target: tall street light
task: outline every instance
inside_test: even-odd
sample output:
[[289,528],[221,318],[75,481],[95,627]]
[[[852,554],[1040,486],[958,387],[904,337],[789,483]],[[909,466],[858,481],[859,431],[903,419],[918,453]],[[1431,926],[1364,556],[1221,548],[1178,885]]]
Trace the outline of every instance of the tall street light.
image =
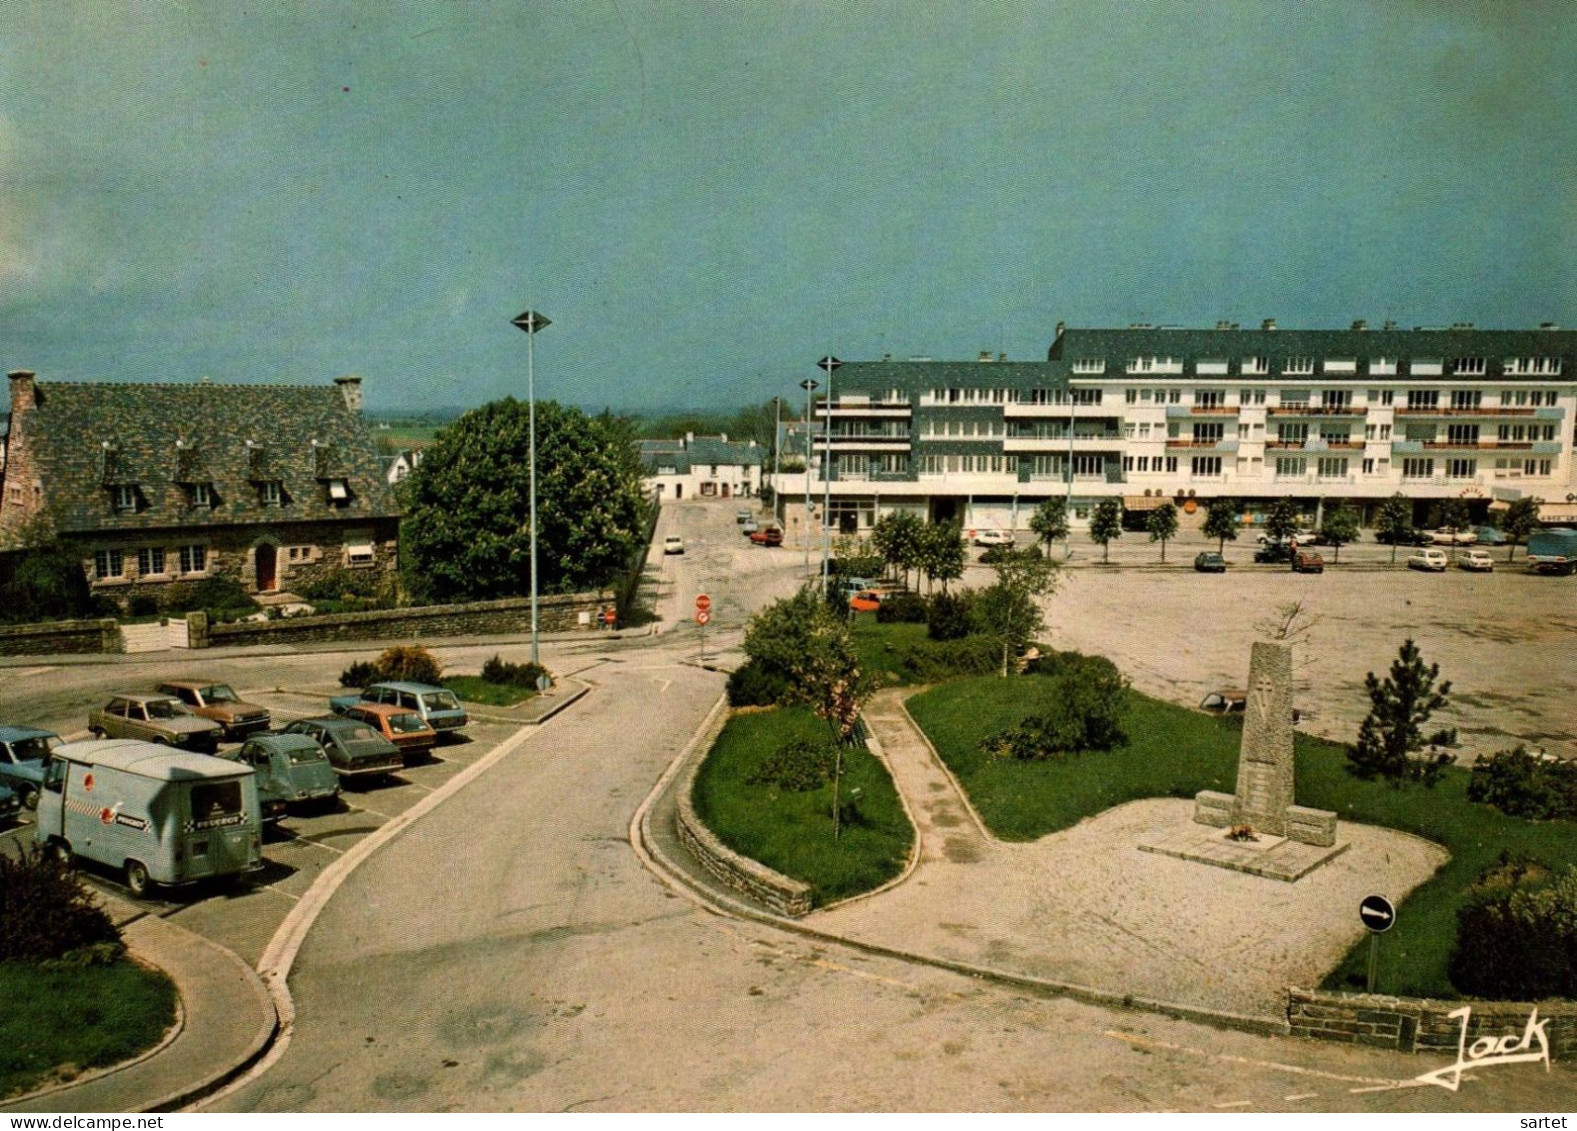
[[774,517],[780,521],[782,513],[780,474],[781,418],[782,397],[776,394],[773,398],[775,414],[774,434],[772,448],[773,465],[772,470],[772,483],[774,495]]
[[538,571],[537,546],[536,440],[534,388],[534,335],[550,324],[550,320],[535,311],[527,310],[511,320],[511,324],[528,335],[528,410],[529,432],[529,520],[531,615],[531,663],[539,665]]
[[812,392],[821,386],[815,379],[806,379],[800,383],[800,387],[806,391],[806,407],[805,422],[806,444],[805,479],[805,503],[807,515],[807,528],[805,532],[804,551],[804,569],[808,579],[809,571],[809,518],[813,508],[810,499],[810,470],[813,464],[811,418],[812,412]]
[[834,356],[829,354],[818,361],[817,365],[827,374],[827,394],[824,400],[825,415],[823,480],[824,484],[824,503],[822,515],[823,533],[823,547],[821,577],[823,591],[827,591],[830,553],[830,493],[831,449],[831,416],[833,400],[833,374],[843,363]]

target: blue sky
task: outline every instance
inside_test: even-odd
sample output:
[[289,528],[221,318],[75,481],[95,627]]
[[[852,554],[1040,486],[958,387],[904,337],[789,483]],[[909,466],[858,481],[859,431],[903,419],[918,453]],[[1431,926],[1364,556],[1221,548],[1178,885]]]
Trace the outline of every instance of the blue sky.
[[1059,319],[1076,326],[1278,320],[1282,326],[1344,326],[1351,321],[1512,326],[1577,322],[1577,9],[1568,3],[1135,0],[1124,2],[681,2],[192,4],[64,3],[8,3],[0,20],[0,363],[56,380],[322,381],[357,372],[375,409],[475,404],[525,388],[525,338],[507,322],[528,306],[554,319],[537,340],[538,394],[594,408],[729,407],[792,392],[819,356],[1042,357]]

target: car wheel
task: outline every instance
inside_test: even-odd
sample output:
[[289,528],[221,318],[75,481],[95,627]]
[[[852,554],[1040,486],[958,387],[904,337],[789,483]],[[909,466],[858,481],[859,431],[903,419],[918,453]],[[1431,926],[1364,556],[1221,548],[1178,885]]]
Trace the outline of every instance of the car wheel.
[[21,800],[24,807],[31,811],[36,811],[39,801],[39,790],[35,787],[29,786],[22,789]]
[[151,740],[154,745],[167,746],[171,745],[170,739],[162,735],[160,736],[156,736]]
[[73,854],[69,842],[58,839],[51,840],[46,850],[47,856],[65,869],[70,870],[73,865]]
[[146,866],[139,861],[133,860],[128,860],[125,865],[125,875],[126,885],[133,895],[141,897],[147,894],[152,885]]
[[102,739],[105,737],[105,733],[103,729],[95,726],[89,728],[89,733],[96,739]]

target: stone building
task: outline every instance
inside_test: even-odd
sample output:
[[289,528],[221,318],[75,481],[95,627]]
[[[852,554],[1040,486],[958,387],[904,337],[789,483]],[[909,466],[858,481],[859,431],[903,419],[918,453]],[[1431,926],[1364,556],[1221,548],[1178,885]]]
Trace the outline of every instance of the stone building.
[[124,602],[133,595],[161,595],[174,585],[220,576],[233,578],[255,595],[294,590],[344,570],[380,579],[396,570],[399,513],[361,414],[360,378],[343,377],[326,386],[39,382],[31,371],[9,374],[11,419],[6,467],[0,474],[0,551],[21,549],[39,517],[63,542],[77,549],[94,592]]

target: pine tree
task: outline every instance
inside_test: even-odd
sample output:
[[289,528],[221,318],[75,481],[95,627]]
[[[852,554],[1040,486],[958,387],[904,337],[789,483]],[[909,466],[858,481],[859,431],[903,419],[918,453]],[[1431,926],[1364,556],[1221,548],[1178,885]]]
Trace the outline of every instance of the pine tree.
[[[1426,666],[1414,641],[1406,639],[1383,682],[1371,671],[1366,675],[1365,686],[1372,708],[1361,725],[1356,744],[1348,750],[1349,772],[1368,781],[1381,776],[1396,787],[1413,780],[1432,787],[1455,756],[1435,748],[1440,744],[1454,740],[1454,732],[1440,731],[1426,741],[1422,727],[1435,712],[1447,706],[1451,685],[1449,680],[1436,685],[1439,673],[1438,663]],[[1421,757],[1415,755],[1427,745],[1431,749]]]

